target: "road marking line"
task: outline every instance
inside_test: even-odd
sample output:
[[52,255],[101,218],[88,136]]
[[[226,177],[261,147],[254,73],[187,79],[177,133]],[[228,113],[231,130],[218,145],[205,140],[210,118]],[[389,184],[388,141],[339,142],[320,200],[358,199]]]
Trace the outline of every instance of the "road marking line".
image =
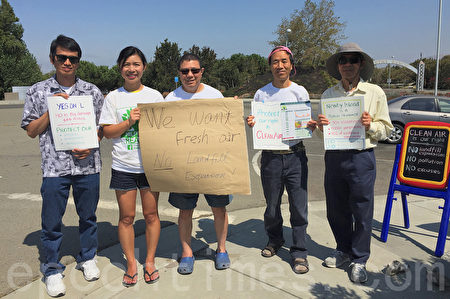
[[260,169],[258,163],[258,159],[261,155],[261,151],[257,151],[254,155],[252,159],[252,165],[254,170],[259,177],[260,175]]
[[[0,196],[4,196],[9,199],[16,200],[27,200],[35,202],[42,202],[41,195],[37,194],[32,194],[28,192],[26,193],[13,193],[11,194],[1,193]],[[97,208],[117,211],[119,210],[117,202],[109,201],[100,198]],[[171,207],[159,207],[158,212],[161,215],[169,217],[178,218],[178,209]],[[193,217],[194,219],[203,217],[207,217],[212,216],[212,211],[194,210]],[[142,212],[142,205],[136,201],[136,211]],[[70,196],[68,202],[69,205],[74,206],[74,201],[72,196]]]

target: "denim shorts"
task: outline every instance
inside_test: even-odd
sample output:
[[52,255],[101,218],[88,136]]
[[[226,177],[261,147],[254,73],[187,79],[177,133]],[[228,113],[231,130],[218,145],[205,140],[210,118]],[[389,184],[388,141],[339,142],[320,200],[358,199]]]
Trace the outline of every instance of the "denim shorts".
[[[190,210],[195,208],[198,200],[199,194],[181,193],[170,193],[169,197],[169,201],[171,205],[181,210]],[[207,200],[209,207],[224,207],[231,203],[232,199],[232,195],[218,195],[204,194],[206,200]]]
[[140,189],[151,188],[146,178],[145,173],[132,173],[120,171],[112,169],[111,174],[110,189],[125,191]]

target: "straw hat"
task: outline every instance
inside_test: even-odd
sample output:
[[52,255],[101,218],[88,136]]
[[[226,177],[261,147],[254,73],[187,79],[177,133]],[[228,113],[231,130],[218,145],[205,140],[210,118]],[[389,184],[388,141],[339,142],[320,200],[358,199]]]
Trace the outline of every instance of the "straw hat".
[[330,75],[338,80],[341,80],[341,75],[338,69],[338,60],[340,56],[344,53],[360,53],[363,57],[364,63],[360,71],[360,75],[362,79],[366,81],[370,78],[373,73],[374,69],[374,65],[373,60],[369,55],[362,51],[359,45],[353,42],[351,42],[343,45],[338,48],[337,53],[328,58],[326,65],[327,70]]

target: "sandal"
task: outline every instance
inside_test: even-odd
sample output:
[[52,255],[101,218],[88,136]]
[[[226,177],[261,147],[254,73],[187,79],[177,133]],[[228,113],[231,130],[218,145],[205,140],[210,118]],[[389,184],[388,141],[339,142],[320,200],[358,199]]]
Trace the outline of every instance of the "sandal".
[[283,242],[276,244],[272,243],[268,243],[265,248],[261,251],[261,255],[264,257],[271,257],[275,255],[282,246],[283,246],[284,242]]
[[223,252],[216,252],[215,263],[215,268],[218,270],[222,270],[226,269],[230,267],[230,260],[227,251]]
[[181,259],[177,270],[179,274],[185,275],[190,274],[193,272],[194,262],[194,258],[193,256],[191,257],[182,257]]
[[[156,268],[152,273],[150,273],[145,269],[145,265],[144,268],[144,281],[148,284],[152,284],[158,281],[160,277],[159,276],[159,272]],[[158,273],[158,276],[156,278],[152,279],[152,276],[157,273]],[[146,278],[148,277],[149,279]]]
[[308,272],[309,270],[309,264],[306,258],[294,258],[293,261],[292,267],[293,271],[297,274],[304,274]]
[[[123,286],[128,287],[134,286],[137,282],[137,277],[138,273],[136,273],[132,276],[126,273],[125,273],[123,277],[123,281],[122,282]],[[127,282],[126,283],[125,278],[127,278],[131,279],[131,282]]]

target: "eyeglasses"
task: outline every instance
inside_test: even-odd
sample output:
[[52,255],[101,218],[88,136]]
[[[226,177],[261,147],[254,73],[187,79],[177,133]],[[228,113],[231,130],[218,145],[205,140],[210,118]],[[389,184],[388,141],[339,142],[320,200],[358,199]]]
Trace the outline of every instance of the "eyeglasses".
[[70,62],[72,64],[74,64],[79,63],[80,59],[80,57],[76,56],[69,56],[58,54],[55,55],[55,56],[58,62],[63,63],[67,61],[68,58]]
[[338,64],[343,65],[348,63],[353,64],[359,63],[361,61],[359,56],[352,56],[348,57],[344,56],[340,56],[338,60]]
[[199,68],[193,68],[189,69],[188,68],[184,69],[180,69],[180,72],[184,75],[190,74],[188,73],[191,72],[193,73],[191,74],[197,74],[202,70]]

